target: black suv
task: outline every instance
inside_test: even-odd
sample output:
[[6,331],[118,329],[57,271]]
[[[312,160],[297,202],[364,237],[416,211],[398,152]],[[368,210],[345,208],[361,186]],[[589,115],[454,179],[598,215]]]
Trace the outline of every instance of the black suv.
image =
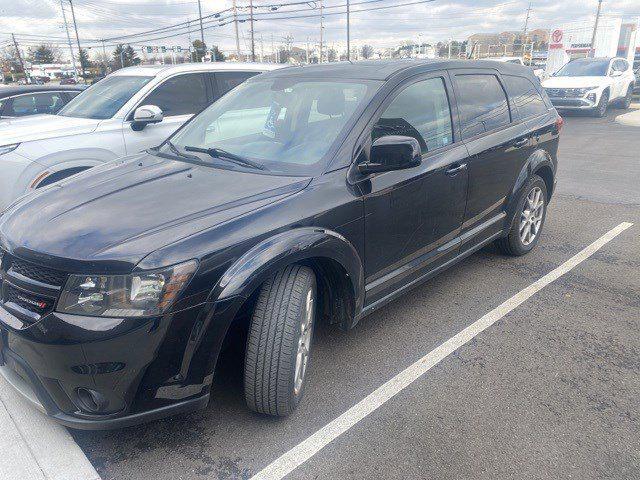
[[231,330],[245,328],[244,385],[249,408],[269,415],[287,415],[297,406],[303,393],[314,324],[322,320],[350,329],[364,316],[494,240],[506,254],[522,255],[537,246],[556,178],[558,137],[562,122],[530,70],[510,63],[441,61],[382,61],[284,68],[255,77],[200,113],[159,147],[93,169],[39,190],[8,208],[0,218],[1,278],[0,326],[3,375],[37,405],[66,426],[91,429],[120,427],[206,406],[219,355]]

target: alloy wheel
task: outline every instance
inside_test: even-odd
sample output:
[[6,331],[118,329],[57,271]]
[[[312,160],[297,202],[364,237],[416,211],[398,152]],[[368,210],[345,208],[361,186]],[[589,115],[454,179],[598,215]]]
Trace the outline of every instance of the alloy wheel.
[[295,373],[294,380],[294,392],[297,396],[302,389],[308,361],[311,343],[313,323],[314,319],[314,299],[313,290],[309,289],[307,293],[302,318],[300,325],[300,332],[296,357]]
[[526,246],[530,245],[536,238],[540,230],[544,213],[544,196],[542,190],[538,187],[534,187],[527,196],[525,202],[520,218],[519,233],[522,244]]

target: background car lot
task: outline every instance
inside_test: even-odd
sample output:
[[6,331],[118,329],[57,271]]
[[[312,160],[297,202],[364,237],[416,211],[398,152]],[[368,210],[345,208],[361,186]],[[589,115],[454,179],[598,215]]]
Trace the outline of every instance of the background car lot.
[[639,433],[640,365],[639,358],[640,256],[640,164],[637,160],[640,127],[616,124],[614,109],[605,118],[567,117],[560,145],[558,184],[539,248],[524,258],[504,258],[489,247],[362,321],[354,331],[345,333],[332,327],[318,328],[306,399],[291,418],[280,420],[253,415],[243,406],[240,358],[231,350],[216,381],[209,407],[204,411],[115,432],[73,432],[75,438],[104,479],[144,479],[247,478],[322,427],[407,366],[622,222],[636,223],[584,263],[544,289],[459,350],[293,472],[289,478],[639,478],[640,452],[636,447]]

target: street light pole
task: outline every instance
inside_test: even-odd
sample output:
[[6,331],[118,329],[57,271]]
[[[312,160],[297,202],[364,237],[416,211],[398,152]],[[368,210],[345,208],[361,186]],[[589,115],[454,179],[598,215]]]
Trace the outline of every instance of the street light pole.
[[[72,0],[68,0],[71,7],[72,18],[74,25],[74,27],[79,54],[79,58],[82,75],[84,80],[85,76],[85,69],[79,37],[76,19]],[[85,82],[86,84],[86,79]]]
[[603,0],[599,0],[598,3],[597,11],[592,36],[589,56],[594,58],[595,54],[595,43],[598,25],[601,11],[602,1]]

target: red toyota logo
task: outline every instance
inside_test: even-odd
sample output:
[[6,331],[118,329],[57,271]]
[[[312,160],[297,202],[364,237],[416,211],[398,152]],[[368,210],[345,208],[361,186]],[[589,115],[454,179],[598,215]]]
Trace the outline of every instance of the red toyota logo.
[[563,37],[563,33],[560,29],[553,31],[552,35],[552,39],[554,43],[559,43],[561,42]]

